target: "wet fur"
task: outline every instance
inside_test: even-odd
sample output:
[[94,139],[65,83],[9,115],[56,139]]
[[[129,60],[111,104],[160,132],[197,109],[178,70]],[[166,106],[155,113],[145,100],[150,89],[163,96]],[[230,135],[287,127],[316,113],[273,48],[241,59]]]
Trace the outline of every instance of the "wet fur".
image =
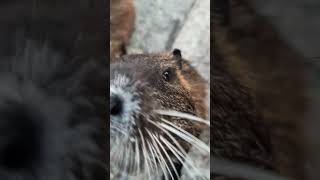
[[304,164],[304,119],[307,100],[304,95],[306,87],[304,76],[305,72],[299,63],[302,57],[296,50],[284,42],[276,30],[261,16],[256,13],[250,1],[240,0],[225,1],[221,0],[213,1],[214,12],[212,18],[212,25],[213,31],[212,35],[213,51],[213,71],[211,95],[211,116],[213,123],[211,127],[212,139],[212,155],[252,165],[261,168],[272,169],[282,175],[292,177],[296,179],[305,179]]
[[[110,67],[111,82],[111,86],[115,86],[112,82],[119,73],[125,76],[132,80],[132,84],[135,82],[142,82],[142,84],[138,84],[137,87],[133,93],[138,93],[139,104],[140,108],[139,114],[135,115],[133,121],[137,123],[133,130],[132,137],[135,138],[140,139],[137,132],[140,130],[145,137],[148,138],[146,128],[157,136],[161,135],[166,137],[165,133],[153,124],[154,123],[162,123],[161,116],[153,112],[160,109],[167,110],[172,110],[189,114],[203,118],[207,118],[207,111],[205,101],[205,82],[189,63],[184,59],[179,59],[182,57],[176,57],[170,53],[164,53],[162,54],[148,54],[126,55],[114,60]],[[166,119],[180,128],[187,131],[197,138],[206,126],[206,125],[181,118],[167,116]],[[177,139],[186,152],[192,145],[186,141],[180,140],[178,137]],[[170,70],[170,80],[166,81],[163,78],[163,74],[166,70]],[[111,125],[115,123],[111,117]],[[171,160],[176,161],[174,157],[172,155]],[[140,145],[143,144],[138,140]],[[126,89],[127,89],[133,85],[130,85]],[[120,146],[117,148],[125,148]],[[176,167],[181,166],[181,164],[176,166]],[[127,132],[124,128],[122,130]],[[169,150],[166,151],[170,154]],[[151,123],[148,121],[154,121]]]
[[[126,136],[130,137],[139,143],[139,149],[143,149],[143,141],[149,141],[152,145],[158,146],[154,139],[149,136],[148,130],[156,136],[159,141],[161,136],[168,138],[161,128],[156,126],[162,123],[161,118],[165,118],[175,126],[187,131],[197,138],[204,128],[208,128],[205,124],[177,117],[159,115],[154,111],[160,109],[176,111],[186,113],[205,119],[207,118],[207,109],[205,101],[206,93],[206,83],[194,68],[181,56],[180,51],[156,54],[137,54],[125,55],[125,48],[133,28],[135,12],[131,0],[110,1],[111,11],[110,18],[111,24],[110,31],[110,83],[111,87],[110,98],[118,91],[115,87],[127,80],[129,81],[128,85],[123,87],[125,91],[134,95],[122,97],[122,101],[130,104],[131,109],[135,112],[130,117],[120,117],[121,119],[111,115],[111,137],[110,141],[113,145],[110,150],[117,153],[110,155],[114,162],[112,166],[117,166],[122,167],[118,173],[128,177],[142,179],[148,178],[143,175],[149,173],[145,163],[142,165],[142,172],[138,172],[137,165],[130,163],[126,165],[123,161],[129,159],[126,155],[132,156],[138,161],[145,162],[141,159],[137,159],[141,156],[146,157],[143,153],[136,150],[131,150],[135,145]],[[159,174],[155,171],[151,171],[153,178],[158,178],[163,179],[171,173],[175,179],[179,179],[182,163],[170,152],[170,148],[163,145],[167,148],[165,153],[157,156],[158,161],[161,156],[165,157],[165,161],[169,166],[170,170],[164,170],[163,174]],[[173,132],[172,134],[187,152],[191,146],[190,142],[180,139]],[[170,78],[167,82],[163,80],[163,72],[170,69]],[[119,153],[123,154],[118,160],[115,156]],[[170,158],[166,157],[166,153],[170,153]],[[136,99],[131,104],[131,98]],[[175,165],[170,164],[171,159]],[[119,84],[119,79],[124,80]],[[147,151],[149,155],[153,152]],[[126,110],[128,105],[124,105]],[[175,169],[178,171],[176,176]],[[115,179],[120,177],[112,177]],[[158,165],[162,163],[157,162]]]
[[129,40],[130,35],[132,32],[134,27],[135,17],[135,11],[134,9],[132,0],[111,0],[110,3],[110,53],[110,57],[118,57],[122,54],[125,54],[126,50],[126,46]]
[[27,0],[25,1],[1,1],[1,15],[0,22],[2,26],[0,33],[1,40],[0,49],[0,114],[1,118],[0,127],[1,131],[0,140],[0,178],[9,180],[18,179],[24,180],[61,179],[73,179],[77,180],[92,179],[102,179],[106,177],[105,162],[106,157],[105,150],[105,122],[105,111],[104,94],[107,88],[102,86],[107,81],[104,48],[103,32],[103,14],[100,8],[103,4],[90,1],[36,1]]

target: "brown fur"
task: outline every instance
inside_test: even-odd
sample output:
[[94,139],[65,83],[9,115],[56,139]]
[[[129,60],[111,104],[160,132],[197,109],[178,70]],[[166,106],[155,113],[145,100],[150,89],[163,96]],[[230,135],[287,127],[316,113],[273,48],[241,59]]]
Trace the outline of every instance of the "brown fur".
[[[304,167],[304,125],[304,118],[306,107],[304,71],[299,65],[299,59],[302,58],[294,49],[286,44],[268,22],[254,11],[249,2],[244,0],[231,0],[231,12],[224,11],[224,16],[217,12],[213,13],[213,49],[214,65],[212,87],[211,92],[213,125],[210,131],[214,133],[212,154],[230,159],[264,167],[270,166],[283,175],[305,180]],[[264,143],[264,148],[260,149],[260,153],[253,156],[249,152],[258,148],[250,146],[249,142]],[[214,0],[214,8],[218,8],[218,0]],[[237,148],[226,145],[236,143]],[[238,137],[225,139],[231,135]],[[226,146],[225,148],[217,150],[220,146]],[[219,132],[214,132],[219,128]]]
[[[177,95],[181,93],[189,99],[191,99],[191,103],[194,109],[195,109],[193,114],[203,118],[207,118],[207,109],[205,103],[205,95],[206,97],[205,88],[205,82],[201,76],[197,72],[185,59],[182,59],[182,68],[180,69],[176,63],[176,61],[173,56],[169,53],[163,53],[159,54],[145,54],[125,55],[118,59],[113,60],[113,64],[135,64],[131,65],[137,69],[133,68],[133,71],[139,71],[139,73],[146,75],[150,74],[150,70],[156,70],[160,72],[165,70],[167,68],[172,68],[174,71],[174,81],[173,83],[174,87],[179,87],[170,92],[173,96]],[[173,109],[182,110],[178,108],[174,108],[176,106],[180,106],[182,107],[184,103],[180,104],[179,98],[172,98],[177,100],[175,101],[169,101],[169,106]],[[153,86],[158,86],[160,85],[153,82],[148,82]],[[157,88],[161,89],[170,87],[158,87]],[[160,94],[160,98],[167,98]],[[182,92],[174,93],[175,90]],[[156,78],[161,78],[161,73],[160,75]],[[169,99],[165,99],[168,101]]]
[[125,51],[125,47],[128,42],[129,38],[130,35],[133,30],[135,17],[135,14],[132,0],[111,0],[110,3],[111,10],[110,15],[110,55],[113,59],[113,57],[118,57]]
[[[200,76],[195,69],[191,67],[187,61],[183,59],[179,60],[171,54],[162,53],[164,54],[149,54],[127,55],[115,59],[111,65],[111,79],[113,79],[114,73],[126,74],[131,80],[135,82],[139,81],[144,83],[137,87],[140,101],[140,114],[136,117],[135,121],[138,125],[135,130],[140,129],[144,134],[146,128],[158,135],[162,135],[166,136],[163,131],[147,121],[148,116],[152,121],[156,122],[160,121],[160,116],[154,113],[154,110],[160,109],[177,111],[191,114],[203,118],[207,118],[207,109],[205,101],[206,93],[205,95],[206,83]],[[164,118],[198,138],[200,134],[207,127],[206,125],[181,118],[175,117],[167,117]],[[178,138],[177,139],[186,152],[191,148],[191,145],[185,141]],[[163,79],[162,73],[170,68],[171,70],[170,80],[167,81]],[[180,67],[179,63],[176,61],[182,61],[182,66]],[[171,153],[169,149],[167,153]]]
[[[110,31],[111,38],[110,42],[111,46],[110,50],[111,62],[113,61],[114,57],[118,57],[123,54],[122,50],[124,49],[132,32],[134,24],[135,17],[135,13],[132,0],[111,0],[110,3],[111,10],[110,19],[111,24]],[[204,96],[205,98],[205,86],[204,81],[196,71],[196,70],[189,65],[186,60],[183,60],[183,71],[177,71],[178,83],[182,85],[184,89],[188,91],[193,99],[195,106],[197,110],[197,116],[205,118],[207,115],[207,109],[206,111]],[[171,58],[166,54],[154,56],[160,65]],[[147,66],[145,69],[149,69]],[[143,68],[140,69],[143,70]]]

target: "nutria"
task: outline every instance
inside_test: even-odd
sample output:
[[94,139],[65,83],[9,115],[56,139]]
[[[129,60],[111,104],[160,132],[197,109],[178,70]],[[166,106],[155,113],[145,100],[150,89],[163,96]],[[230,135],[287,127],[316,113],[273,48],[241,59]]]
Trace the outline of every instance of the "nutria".
[[126,46],[128,42],[130,35],[133,30],[135,17],[135,13],[132,0],[111,0],[110,3],[110,57],[118,57],[122,54],[125,54],[126,50]]
[[[111,120],[110,124],[111,128],[110,140],[111,144],[111,161],[119,166],[122,173],[132,174],[137,173],[138,169],[143,169],[143,172],[154,174],[160,170],[168,178],[175,179],[179,177],[178,167],[185,163],[187,164],[191,161],[185,162],[186,155],[191,145],[196,146],[202,151],[209,153],[209,147],[205,144],[197,139],[203,129],[207,127],[208,121],[202,120],[207,118],[207,110],[205,100],[206,95],[205,90],[206,83],[193,67],[182,56],[180,50],[176,49],[171,53],[125,55],[114,59],[110,66],[110,114]],[[129,154],[136,158],[131,158],[124,156],[116,156],[117,153]],[[151,162],[150,159],[153,154],[157,154]],[[172,111],[183,113],[184,114],[172,114]],[[139,165],[129,161],[139,161]],[[124,161],[130,162],[123,164]],[[193,120],[187,117],[193,117]],[[162,177],[159,175],[155,178]]]
[[[111,125],[110,134],[111,150],[110,155],[112,164],[111,169],[111,175],[120,174],[127,177],[139,179],[162,179],[160,178],[178,179],[180,175],[180,169],[184,163],[192,167],[192,162],[186,160],[186,154],[192,144],[196,144],[202,151],[208,152],[209,148],[206,144],[196,139],[204,128],[208,126],[208,121],[201,120],[207,118],[207,109],[205,101],[206,94],[205,89],[206,83],[191,65],[182,56],[180,50],[176,49],[171,53],[149,54],[139,54],[125,55],[125,46],[133,29],[134,19],[134,11],[131,0],[122,0],[117,2],[113,1],[110,2],[111,10],[110,19],[111,23],[110,56],[110,127]],[[179,133],[180,130],[187,131]],[[111,177],[117,179],[121,177]]]
[[304,122],[306,103],[305,93],[306,87],[304,71],[299,62],[303,58],[295,49],[291,47],[282,39],[280,35],[265,18],[255,12],[250,1],[242,0],[214,0],[213,5],[214,10],[212,18],[213,70],[211,93],[211,117],[212,121],[211,128],[211,155],[217,157],[247,164],[264,169],[271,170],[284,176],[288,176],[297,179],[305,179],[304,166]]
[[0,179],[7,180],[58,180],[75,180],[104,179],[106,175],[106,144],[105,139],[106,133],[105,116],[106,118],[104,95],[108,88],[104,85],[107,81],[107,66],[105,62],[105,30],[101,28],[105,16],[101,17],[104,5],[102,1],[93,2],[88,0],[54,1],[49,0],[33,1],[1,1],[1,14],[0,23],[2,27],[0,31],[0,114],[1,118],[0,127]]

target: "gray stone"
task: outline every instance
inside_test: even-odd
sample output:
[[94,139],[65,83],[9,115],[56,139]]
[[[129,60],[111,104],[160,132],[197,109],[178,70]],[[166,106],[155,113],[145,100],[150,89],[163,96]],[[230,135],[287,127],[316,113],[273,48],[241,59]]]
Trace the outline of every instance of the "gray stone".
[[210,0],[199,0],[195,2],[195,3],[189,13],[182,28],[177,35],[172,47],[181,49],[184,57],[192,62],[191,63],[205,79],[208,83],[210,80],[210,36]]
[[128,53],[152,53],[161,52],[166,50],[170,50],[172,43],[174,40],[175,36],[187,15],[195,0],[134,0],[134,4],[137,12],[136,19],[136,23],[134,32],[129,44],[128,49]]

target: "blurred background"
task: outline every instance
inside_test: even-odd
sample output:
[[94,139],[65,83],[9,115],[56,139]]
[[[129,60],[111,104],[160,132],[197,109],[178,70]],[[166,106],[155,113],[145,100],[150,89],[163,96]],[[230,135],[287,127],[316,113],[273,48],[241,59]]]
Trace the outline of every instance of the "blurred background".
[[255,0],[254,3],[258,12],[263,15],[265,15],[276,28],[285,40],[303,54],[304,58],[300,64],[308,70],[307,78],[309,89],[307,96],[310,100],[308,116],[305,120],[306,124],[308,140],[310,141],[311,147],[308,155],[310,158],[305,167],[309,170],[312,179],[320,179],[320,173],[318,172],[320,168],[320,135],[319,133],[320,127],[320,64],[320,0],[271,0],[267,1],[261,0]]

